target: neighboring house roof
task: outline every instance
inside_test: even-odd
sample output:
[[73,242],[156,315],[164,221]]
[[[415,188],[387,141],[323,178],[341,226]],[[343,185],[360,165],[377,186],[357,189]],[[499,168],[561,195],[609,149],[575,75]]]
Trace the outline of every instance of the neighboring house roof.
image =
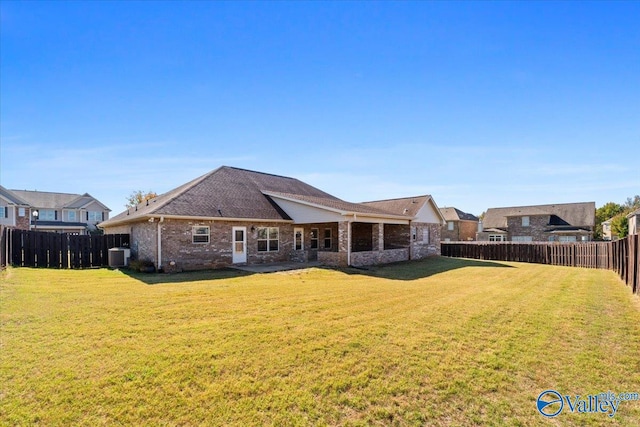
[[626,217],[626,218],[630,218],[634,216],[640,216],[640,208],[634,211],[630,212]]
[[16,205],[24,206],[28,206],[28,203],[24,200],[19,197],[16,193],[10,190],[9,190],[2,186],[0,186],[0,196],[7,200],[10,203]]
[[80,209],[92,203],[97,203],[105,210],[109,211],[111,210],[87,193],[81,195],[75,194],[22,190],[10,190],[31,206],[41,208],[64,209]]
[[456,208],[452,207],[447,207],[439,209],[446,221],[473,221],[478,222],[479,218],[471,214],[462,211]]
[[507,227],[507,218],[515,216],[526,216],[551,215],[550,224],[560,226],[564,225],[594,227],[595,221],[595,202],[581,202],[579,203],[553,204],[545,205],[493,208],[488,209],[483,219],[483,226],[485,229],[490,228],[502,229]]

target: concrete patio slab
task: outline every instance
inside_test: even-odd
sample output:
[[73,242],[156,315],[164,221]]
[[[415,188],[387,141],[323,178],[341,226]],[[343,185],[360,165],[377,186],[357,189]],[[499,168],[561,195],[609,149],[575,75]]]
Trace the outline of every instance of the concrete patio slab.
[[317,262],[287,262],[266,264],[248,265],[236,265],[229,267],[237,270],[254,273],[268,273],[282,271],[296,270],[309,268],[321,266],[322,264],[316,261]]

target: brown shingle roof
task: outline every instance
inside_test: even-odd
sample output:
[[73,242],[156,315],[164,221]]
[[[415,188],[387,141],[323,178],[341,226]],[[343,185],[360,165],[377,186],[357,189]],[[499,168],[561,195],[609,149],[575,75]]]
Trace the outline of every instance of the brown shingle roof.
[[323,207],[340,212],[362,214],[389,216],[398,216],[398,214],[363,203],[352,203],[341,200],[334,197],[330,198],[277,192],[270,191],[264,193],[275,197],[279,196],[286,199],[296,200],[305,203]]
[[301,197],[311,197],[336,202],[340,201],[333,196],[294,178],[275,175],[225,166],[217,169],[159,196],[122,213],[101,224],[103,227],[118,222],[140,219],[149,215],[173,215],[177,216],[235,218],[279,220],[290,220],[286,213],[279,208],[264,192],[296,194]]
[[422,206],[431,199],[431,195],[424,195],[420,196],[376,201],[364,202],[361,204],[386,211],[396,215],[400,215],[412,218],[415,217]]
[[447,222],[448,221],[458,221],[462,220],[467,221],[478,221],[479,218],[471,214],[462,211],[456,208],[452,207],[448,207],[444,208],[441,208],[440,211]]
[[80,208],[94,201],[103,206],[106,210],[110,210],[99,201],[87,193],[82,195],[78,194],[62,193],[24,190],[9,190],[14,194],[26,202],[31,206],[41,208],[61,209],[66,208]]
[[507,227],[507,218],[514,216],[554,215],[566,222],[567,225],[578,226],[593,227],[595,222],[595,202],[582,202],[578,203],[555,204],[543,205],[494,208],[488,209],[483,219],[483,226],[485,229],[490,228],[503,228]]

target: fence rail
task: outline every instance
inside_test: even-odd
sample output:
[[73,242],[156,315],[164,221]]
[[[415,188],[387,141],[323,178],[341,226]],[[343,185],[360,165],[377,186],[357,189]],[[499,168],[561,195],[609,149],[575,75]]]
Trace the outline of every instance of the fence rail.
[[102,267],[108,265],[108,249],[115,247],[128,247],[130,243],[130,238],[128,234],[101,235],[75,235],[65,233],[61,234],[49,232],[32,231],[4,228],[0,234],[1,251],[0,258],[0,264],[4,266],[10,264],[14,266],[31,267],[59,268],[63,269],[70,268],[76,269],[81,268]]
[[632,291],[640,295],[640,235],[632,235],[625,238],[612,242],[544,243],[546,242],[528,243],[498,242],[443,242],[441,246],[442,256],[500,261],[509,261],[589,268],[606,269],[614,270],[627,285],[631,287]]

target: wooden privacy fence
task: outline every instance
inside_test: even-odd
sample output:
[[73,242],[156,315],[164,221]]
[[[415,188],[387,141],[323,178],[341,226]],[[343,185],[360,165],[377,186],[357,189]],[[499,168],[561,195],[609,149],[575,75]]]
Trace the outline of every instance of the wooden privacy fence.
[[56,268],[86,268],[108,266],[108,249],[116,247],[129,247],[130,239],[129,234],[101,235],[85,235],[61,234],[49,232],[30,231],[6,228],[1,232],[2,254],[0,258],[0,264],[5,265],[10,264],[14,266]]
[[608,269],[615,270],[624,282],[630,286],[633,292],[640,294],[640,235],[632,235],[613,242],[595,242],[549,243],[542,242],[530,243],[496,242],[443,242],[441,246],[442,256],[501,261],[509,261],[589,268]]

